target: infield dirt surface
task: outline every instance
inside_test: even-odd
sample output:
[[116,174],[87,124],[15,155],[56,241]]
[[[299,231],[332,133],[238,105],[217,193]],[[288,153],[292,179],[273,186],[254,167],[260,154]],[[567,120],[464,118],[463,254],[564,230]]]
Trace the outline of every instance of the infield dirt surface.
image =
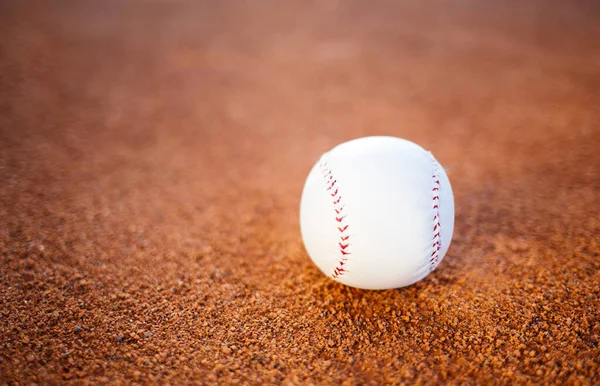
[[[0,384],[382,384],[600,384],[600,8],[597,2],[373,1],[253,1],[16,1],[0,1]],[[320,155],[338,143],[370,134],[404,137],[432,151],[446,169],[454,189],[456,213],[455,235],[448,254],[434,273],[411,287],[386,291],[368,291],[344,287],[317,271],[303,248],[298,221],[300,194],[307,174]]]

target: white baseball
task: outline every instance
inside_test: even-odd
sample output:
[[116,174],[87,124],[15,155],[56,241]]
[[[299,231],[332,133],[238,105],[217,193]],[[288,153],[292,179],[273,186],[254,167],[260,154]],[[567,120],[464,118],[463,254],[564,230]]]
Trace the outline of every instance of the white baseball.
[[451,186],[446,173],[430,152],[407,140],[391,137],[365,137],[341,144],[322,155],[308,176],[302,194],[300,209],[300,223],[303,240],[308,254],[321,271],[333,279],[349,286],[367,289],[388,289],[406,286],[421,280],[437,267],[445,255],[451,242],[454,225],[454,201]]

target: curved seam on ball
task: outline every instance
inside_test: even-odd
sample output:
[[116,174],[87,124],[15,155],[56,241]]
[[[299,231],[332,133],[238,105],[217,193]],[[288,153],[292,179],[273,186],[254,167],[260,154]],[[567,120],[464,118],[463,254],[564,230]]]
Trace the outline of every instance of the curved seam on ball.
[[441,231],[440,210],[440,178],[438,169],[439,165],[431,153],[429,153],[432,160],[433,166],[432,176],[433,182],[432,192],[433,218],[433,223],[432,252],[430,258],[430,271],[434,271],[438,264],[439,264],[440,252],[442,245]]
[[327,192],[332,200],[333,206],[335,213],[335,219],[338,225],[336,229],[340,232],[340,237],[338,241],[340,255],[336,266],[330,276],[335,279],[349,272],[345,266],[348,260],[347,256],[351,254],[350,249],[350,236],[347,232],[349,228],[349,225],[346,220],[345,206],[341,194],[337,185],[337,180],[334,178],[332,170],[328,166],[327,162],[321,161],[319,163],[321,173],[325,182]]

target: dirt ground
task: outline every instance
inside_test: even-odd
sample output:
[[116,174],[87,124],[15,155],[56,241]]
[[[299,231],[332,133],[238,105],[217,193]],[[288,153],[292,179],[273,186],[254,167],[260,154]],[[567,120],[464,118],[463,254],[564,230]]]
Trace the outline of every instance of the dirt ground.
[[[0,384],[350,384],[600,384],[600,7],[597,2],[375,1],[58,1],[52,2],[7,0],[0,5]],[[297,220],[303,181],[321,153],[341,142],[366,135],[390,135],[407,138],[432,151],[447,170],[455,193],[456,227],[449,253],[434,273],[411,287],[386,291],[365,291],[342,286],[321,274],[304,251]]]

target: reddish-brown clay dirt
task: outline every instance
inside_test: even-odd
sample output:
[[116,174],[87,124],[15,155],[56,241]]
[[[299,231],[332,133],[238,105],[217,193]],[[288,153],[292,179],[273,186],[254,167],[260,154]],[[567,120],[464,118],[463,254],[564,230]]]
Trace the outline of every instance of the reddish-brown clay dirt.
[[[367,384],[600,384],[600,339],[600,9],[597,2],[372,1],[266,2],[202,1],[1,1],[0,5],[0,384]],[[456,200],[456,234],[448,254],[434,273],[415,285],[398,290],[368,291],[344,287],[321,274],[304,251],[298,224],[299,200],[305,177],[322,152],[341,142],[366,135],[391,135],[407,138],[432,151],[449,172]]]

